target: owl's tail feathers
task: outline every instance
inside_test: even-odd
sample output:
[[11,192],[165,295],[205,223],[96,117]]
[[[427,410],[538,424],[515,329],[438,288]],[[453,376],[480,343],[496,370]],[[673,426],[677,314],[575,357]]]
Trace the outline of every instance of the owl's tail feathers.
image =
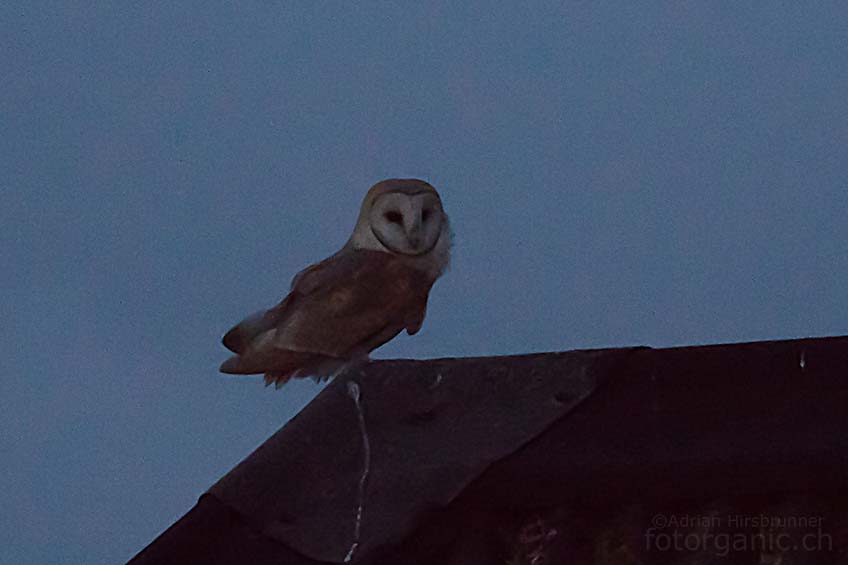
[[266,353],[254,351],[250,351],[240,355],[235,355],[226,360],[220,367],[221,372],[229,374],[256,374],[272,372],[277,373],[287,373],[311,365],[315,358],[323,356],[311,353],[286,350],[275,350],[272,352]]
[[220,367],[221,373],[241,375],[258,374],[264,373],[265,386],[274,384],[277,389],[293,378],[303,378],[309,376],[319,376],[324,377],[328,368],[337,368],[342,362],[340,360],[320,354],[285,350],[277,350],[271,355],[261,355],[254,352],[243,355],[235,355],[226,360]]
[[222,363],[219,368],[219,371],[226,374],[232,374],[236,375],[241,374],[247,375],[252,374],[261,373],[263,370],[253,370],[241,355],[234,355]]
[[272,362],[261,363],[256,357],[236,355],[229,358],[220,366],[220,371],[227,374],[244,375],[263,373],[266,386],[274,384],[277,390],[292,378],[301,370],[302,364],[307,361],[302,354],[295,353],[294,355],[281,355]]
[[273,384],[276,389],[280,389],[284,385],[292,378],[294,378],[297,371],[293,371],[288,373],[273,372],[265,373],[264,378],[265,386],[267,387]]

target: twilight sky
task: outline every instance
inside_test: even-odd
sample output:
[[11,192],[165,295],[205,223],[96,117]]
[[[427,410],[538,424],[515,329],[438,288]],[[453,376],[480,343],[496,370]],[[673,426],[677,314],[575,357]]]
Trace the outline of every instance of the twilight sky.
[[131,557],[192,506],[200,494],[282,425],[321,389],[310,381],[265,390],[260,377],[225,378],[216,371],[226,354],[218,338],[243,315],[279,301],[295,272],[335,251],[346,240],[366,189],[381,178],[417,176],[439,188],[455,230],[454,267],[434,287],[427,320],[418,336],[398,338],[375,353],[377,357],[473,356],[640,344],[656,346],[848,334],[848,4],[770,3],[759,8],[731,3],[683,2],[660,3],[445,3],[217,3],[6,3],[0,6],[0,290],[5,333],[0,368],[0,448],[6,468],[0,478],[0,563],[116,563]]

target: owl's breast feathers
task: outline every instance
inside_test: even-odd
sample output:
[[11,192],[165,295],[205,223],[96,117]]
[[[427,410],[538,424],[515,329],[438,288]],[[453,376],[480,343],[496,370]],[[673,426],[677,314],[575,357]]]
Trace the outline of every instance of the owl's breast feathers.
[[419,330],[425,316],[428,294],[435,280],[417,268],[406,258],[378,251],[346,249],[327,259],[304,270],[293,279],[291,291],[279,305],[267,311],[248,318],[228,332],[223,341],[236,355],[222,365],[221,371],[240,374],[271,373],[304,376],[310,375],[310,364],[323,363],[329,359],[344,360],[364,355],[388,341],[404,329],[411,335]]

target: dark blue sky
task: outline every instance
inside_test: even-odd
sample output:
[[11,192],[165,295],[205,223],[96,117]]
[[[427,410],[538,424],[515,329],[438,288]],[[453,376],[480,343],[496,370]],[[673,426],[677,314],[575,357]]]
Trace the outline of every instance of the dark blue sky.
[[399,338],[376,353],[378,357],[471,356],[642,344],[655,346],[846,334],[848,262],[848,6],[773,2],[760,8],[707,2],[537,4],[517,8],[510,3],[344,4],[286,7],[274,3],[84,4],[44,3],[0,6],[0,231],[3,241],[0,303],[5,329],[0,371],[2,473],[0,562],[109,563],[125,561],[192,506],[198,496],[310,400],[320,386],[302,381],[273,393],[256,378],[224,378],[216,370],[226,356],[218,338],[245,314],[278,301],[294,273],[345,243],[366,188],[384,177],[418,176],[439,188],[456,233],[453,268],[434,288],[428,317],[419,336]]

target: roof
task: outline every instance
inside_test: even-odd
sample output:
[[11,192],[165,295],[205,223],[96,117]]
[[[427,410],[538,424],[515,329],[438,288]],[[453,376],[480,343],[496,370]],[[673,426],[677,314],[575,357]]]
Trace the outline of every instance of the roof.
[[425,563],[446,544],[456,544],[458,519],[484,523],[490,516],[563,506],[600,507],[650,499],[654,505],[684,498],[704,500],[775,493],[845,493],[848,456],[848,336],[662,349],[626,348],[481,358],[376,361],[357,373],[340,376],[294,418],[200,497],[198,504],[135,557],[134,563],[382,563],[386,562]]

